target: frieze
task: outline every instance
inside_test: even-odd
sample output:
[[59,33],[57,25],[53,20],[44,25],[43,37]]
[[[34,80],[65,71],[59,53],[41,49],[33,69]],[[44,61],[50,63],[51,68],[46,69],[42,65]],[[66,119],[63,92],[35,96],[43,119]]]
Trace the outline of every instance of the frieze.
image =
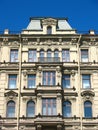
[[60,41],[56,42],[49,39],[47,40],[42,42],[41,43],[39,39],[37,42],[26,42],[23,44],[30,45],[35,45],[33,46],[42,45],[46,46],[45,45],[47,46],[58,45],[72,45],[74,43],[67,41],[69,42],[65,41],[67,42],[63,41],[62,43],[62,41],[58,42]]
[[50,18],[49,18],[42,20],[42,22],[43,26],[44,24],[50,26],[56,24],[57,20]]
[[21,44],[19,42],[15,41],[11,42],[9,42],[8,45],[11,46],[19,46]]
[[23,38],[23,40],[22,38],[23,42],[28,42],[28,38]]
[[37,45],[37,42],[28,42],[28,45]]
[[81,45],[91,46],[95,46],[98,45],[98,41],[97,43],[95,39],[90,39],[90,41],[89,42],[85,41],[84,42],[83,40]]
[[77,39],[76,38],[72,38],[71,41],[71,43],[77,43]]
[[89,47],[89,43],[86,41],[82,41],[82,45],[88,45]]
[[62,42],[62,45],[71,45],[71,42]]

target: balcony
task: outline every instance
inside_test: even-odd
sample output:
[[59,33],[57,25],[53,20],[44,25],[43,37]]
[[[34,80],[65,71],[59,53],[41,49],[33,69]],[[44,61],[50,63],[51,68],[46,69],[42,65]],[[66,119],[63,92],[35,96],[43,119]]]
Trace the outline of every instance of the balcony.
[[60,58],[58,57],[39,57],[38,60],[38,62],[43,63],[55,63],[60,62]]

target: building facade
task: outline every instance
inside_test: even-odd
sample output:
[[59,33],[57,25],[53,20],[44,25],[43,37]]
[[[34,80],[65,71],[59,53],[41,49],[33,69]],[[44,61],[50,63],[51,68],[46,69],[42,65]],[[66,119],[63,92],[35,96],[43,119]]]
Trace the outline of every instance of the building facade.
[[5,29],[4,34],[0,34],[0,129],[3,130],[67,130],[98,130],[98,35],[92,30],[87,34],[81,34],[77,33],[75,29],[70,26],[66,18],[31,18],[29,24],[27,28],[23,30],[18,34],[13,34],[6,30]]

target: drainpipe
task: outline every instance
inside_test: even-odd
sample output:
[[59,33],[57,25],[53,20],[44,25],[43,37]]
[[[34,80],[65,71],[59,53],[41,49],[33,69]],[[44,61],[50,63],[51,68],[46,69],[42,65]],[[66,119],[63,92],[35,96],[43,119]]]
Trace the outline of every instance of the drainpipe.
[[18,80],[19,78],[18,82],[19,80],[18,92],[18,96],[17,109],[17,130],[19,130],[19,126],[20,118],[19,120],[20,116],[20,111],[21,97],[21,67],[22,63],[21,65],[22,61],[22,45],[21,38],[21,34],[19,34],[19,41],[20,45],[19,52],[19,76]]
[[79,49],[80,42],[82,35],[80,34],[77,44],[77,48],[78,60],[78,82],[79,92],[78,90],[79,98],[79,108],[80,122],[80,126],[81,128],[80,129],[82,130],[82,114],[83,116],[82,109],[82,105],[81,92],[81,78],[80,74],[81,76],[80,71],[80,47]]

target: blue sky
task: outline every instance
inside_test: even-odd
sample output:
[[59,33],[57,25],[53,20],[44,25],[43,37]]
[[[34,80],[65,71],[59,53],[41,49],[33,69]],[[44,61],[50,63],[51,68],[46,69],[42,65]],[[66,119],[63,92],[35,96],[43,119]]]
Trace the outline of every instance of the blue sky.
[[26,28],[29,22],[29,18],[32,17],[67,17],[69,22],[72,27],[73,28],[79,31],[88,31],[91,29],[98,31],[98,0],[0,0],[0,31],[1,31],[8,28],[9,30],[14,31],[21,31],[21,30]]

